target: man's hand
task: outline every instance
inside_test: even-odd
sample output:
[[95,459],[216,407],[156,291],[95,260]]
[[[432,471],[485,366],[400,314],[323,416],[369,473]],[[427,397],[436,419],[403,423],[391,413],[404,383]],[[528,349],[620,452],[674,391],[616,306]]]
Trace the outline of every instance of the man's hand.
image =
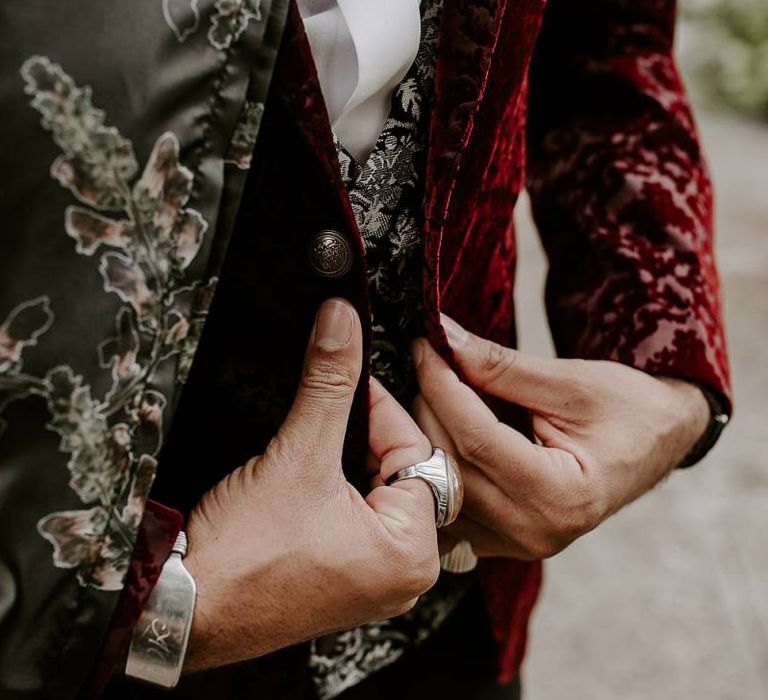
[[[198,599],[185,671],[194,671],[248,659],[325,633],[402,614],[435,582],[439,571],[433,496],[428,485],[416,479],[376,488],[365,499],[343,477],[341,458],[348,417],[362,364],[360,319],[348,303],[331,299],[321,307],[308,349],[302,380],[291,412],[263,456],[254,458],[207,493],[192,514],[188,526],[190,547],[186,563],[198,586]],[[402,467],[430,458],[431,445],[407,413],[379,384],[371,385],[370,450],[384,479]]]
[[464,514],[447,531],[448,540],[469,540],[478,556],[507,556],[522,559],[542,559],[553,555],[649,489],[681,461],[703,433],[709,419],[709,407],[699,388],[685,382],[658,378],[614,362],[538,358],[520,353],[471,335],[446,316],[444,322],[454,353],[468,383],[477,390],[528,408],[532,412],[534,432],[541,444],[535,444],[514,429],[501,423],[468,384],[464,384],[425,340],[416,341],[413,350],[421,391],[414,407],[415,418],[432,443],[454,451],[461,463],[465,484]]

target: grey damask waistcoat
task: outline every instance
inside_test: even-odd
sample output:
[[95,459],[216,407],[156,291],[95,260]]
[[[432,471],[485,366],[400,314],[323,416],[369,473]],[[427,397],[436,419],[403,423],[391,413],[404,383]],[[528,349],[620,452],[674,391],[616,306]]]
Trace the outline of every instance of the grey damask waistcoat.
[[355,161],[340,142],[336,141],[342,177],[346,185],[350,203],[363,238],[369,279],[373,326],[372,373],[403,402],[415,396],[415,384],[408,349],[411,341],[422,334],[423,219],[424,180],[429,131],[430,106],[433,96],[442,0],[425,0],[422,4],[422,25],[420,46],[415,61],[393,95],[389,116],[372,152],[364,162]]
[[[410,342],[422,333],[423,220],[424,179],[429,132],[429,106],[432,102],[442,0],[426,0],[422,7],[422,31],[420,47],[414,63],[393,96],[390,114],[370,156],[363,162],[356,162],[340,142],[336,142],[342,174],[354,214],[364,241],[370,288],[373,340],[371,363],[372,373],[407,407],[416,394],[417,388],[409,351]],[[324,699],[333,697],[396,660],[411,647],[427,638],[452,611],[465,589],[464,581],[453,579],[440,581],[408,615],[328,636],[314,642],[310,662],[318,694]]]

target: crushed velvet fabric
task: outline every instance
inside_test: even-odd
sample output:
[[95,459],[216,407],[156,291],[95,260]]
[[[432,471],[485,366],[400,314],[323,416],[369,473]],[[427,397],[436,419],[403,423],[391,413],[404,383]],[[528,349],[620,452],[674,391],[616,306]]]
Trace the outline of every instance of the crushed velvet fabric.
[[[547,304],[556,345],[560,354],[620,361],[653,373],[670,374],[720,388],[729,384],[718,281],[713,254],[711,186],[692,117],[672,55],[674,3],[645,0],[633,3],[590,3],[605,16],[602,22],[584,22],[583,12],[566,3],[552,5],[532,74],[529,140],[530,165],[529,184],[535,215],[550,262],[547,286]],[[642,20],[629,23],[628,15]]]

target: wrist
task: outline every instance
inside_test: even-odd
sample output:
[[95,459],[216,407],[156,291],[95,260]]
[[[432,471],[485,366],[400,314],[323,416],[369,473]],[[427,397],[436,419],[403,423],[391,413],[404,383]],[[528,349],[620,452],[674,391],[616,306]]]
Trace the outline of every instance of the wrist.
[[705,423],[703,429],[698,425],[697,438],[682,459],[676,464],[676,468],[686,468],[695,464],[702,460],[718,441],[721,434],[729,422],[730,415],[728,406],[721,396],[707,387],[691,384],[697,390],[699,398],[704,401],[706,407],[703,411]]
[[246,584],[240,587],[234,579],[235,572],[230,570],[231,577],[227,576],[225,568],[214,572],[207,562],[191,556],[186,564],[196,581],[198,595],[183,672],[185,674],[198,672],[221,667],[259,656],[259,650],[253,648],[252,639],[258,637],[269,637],[262,632],[257,634],[253,617],[246,609],[245,592],[254,593]]
[[207,552],[198,540],[196,547],[194,542],[186,563],[197,584],[197,600],[183,673],[194,673],[254,659],[300,642],[314,635],[306,632],[309,627],[303,623],[302,607],[294,605],[303,596],[290,594],[293,588],[288,577],[280,573],[299,565],[295,555],[286,567],[284,561],[262,550],[262,558],[254,554],[248,559],[232,556],[225,560]]
[[700,440],[707,430],[711,417],[711,409],[702,389],[694,383],[674,378],[663,377],[659,379],[666,384],[675,394],[679,401],[681,421],[682,441],[688,452]]
[[217,601],[224,601],[233,596],[231,603],[237,601],[236,592],[226,591],[226,585],[221,576],[222,572],[210,571],[203,560],[198,556],[199,552],[193,549],[186,561],[187,567],[196,582],[197,588],[197,599],[183,671],[184,674],[202,671],[226,665],[235,661],[230,655],[233,651],[232,640],[225,638],[229,627],[225,620]]
[[713,448],[730,419],[728,406],[721,396],[705,387],[689,381],[667,378],[659,378],[674,390],[681,403],[680,415],[684,417],[682,430],[685,449],[682,455],[678,455],[672,468],[686,468],[699,462]]

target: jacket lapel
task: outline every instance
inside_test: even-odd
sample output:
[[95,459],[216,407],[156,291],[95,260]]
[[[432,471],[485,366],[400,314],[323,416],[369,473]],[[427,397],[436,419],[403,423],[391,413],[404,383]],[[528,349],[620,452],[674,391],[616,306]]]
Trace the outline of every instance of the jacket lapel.
[[[527,110],[527,79],[529,66],[540,28],[546,0],[507,0],[504,6],[498,6],[495,24],[497,39],[484,66],[484,71],[471,112],[456,145],[441,148],[439,143],[430,157],[433,162],[428,183],[428,213],[430,245],[440,261],[436,285],[443,296],[451,285],[453,275],[465,269],[462,253],[471,254],[476,228],[486,226],[489,212],[483,215],[486,221],[478,221],[477,216],[487,204],[489,193],[502,197],[501,206],[491,205],[492,213],[498,213],[501,227],[506,228],[508,213],[503,210],[513,206],[517,195],[524,185],[525,157],[525,130]],[[442,129],[436,123],[435,133]]]
[[430,149],[427,168],[427,187],[428,191],[427,214],[430,224],[439,224],[450,194],[445,188],[455,176],[460,162],[460,153],[472,134],[475,114],[484,93],[494,51],[508,0],[445,0],[441,27],[440,50],[436,71],[434,107],[431,128]]
[[425,285],[424,294],[425,320],[430,340],[447,355],[451,354],[439,320],[440,302],[440,252],[443,232],[462,159],[461,155],[472,135],[478,110],[483,98],[506,7],[513,0],[445,0],[441,25],[440,48],[436,70],[434,105],[430,133],[430,146],[427,161],[425,211]]
[[280,49],[273,77],[275,97],[280,100],[291,116],[302,139],[306,141],[321,160],[330,180],[342,187],[337,157],[325,102],[320,85],[311,49],[296,1],[291,0],[282,45]]

